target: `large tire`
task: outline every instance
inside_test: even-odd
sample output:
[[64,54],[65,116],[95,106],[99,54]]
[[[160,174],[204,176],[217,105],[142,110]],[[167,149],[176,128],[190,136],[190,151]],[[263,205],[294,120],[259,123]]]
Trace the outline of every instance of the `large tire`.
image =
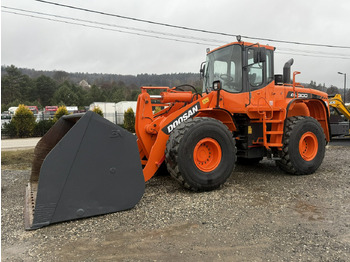
[[182,123],[171,133],[166,145],[166,160],[169,173],[177,180],[187,188],[196,191],[207,191],[215,189],[224,183],[231,174],[235,166],[236,158],[236,154],[235,141],[232,134],[224,124],[216,119],[205,117],[198,117]]
[[314,173],[318,169],[322,162],[325,154],[325,150],[326,142],[323,130],[319,122],[315,119],[311,117],[302,116],[288,117],[285,127],[285,132],[283,140],[282,156],[281,160],[276,161],[277,165],[283,170],[291,174],[298,175],[305,175]]

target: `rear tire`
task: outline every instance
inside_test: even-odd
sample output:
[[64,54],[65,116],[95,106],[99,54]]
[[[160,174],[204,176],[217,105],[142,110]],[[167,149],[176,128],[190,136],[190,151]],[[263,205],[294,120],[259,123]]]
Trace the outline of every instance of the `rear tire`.
[[326,145],[324,132],[319,122],[315,119],[311,117],[298,116],[288,118],[285,127],[285,132],[283,140],[282,156],[281,160],[276,161],[277,165],[283,170],[291,174],[300,175],[312,174],[318,169],[322,162],[325,154],[325,147]]
[[166,160],[169,173],[177,180],[187,188],[196,191],[207,191],[215,189],[224,183],[231,174],[235,166],[236,156],[235,142],[230,131],[223,123],[215,119],[206,117],[198,117],[187,121],[179,125],[171,134],[167,142],[166,153]]

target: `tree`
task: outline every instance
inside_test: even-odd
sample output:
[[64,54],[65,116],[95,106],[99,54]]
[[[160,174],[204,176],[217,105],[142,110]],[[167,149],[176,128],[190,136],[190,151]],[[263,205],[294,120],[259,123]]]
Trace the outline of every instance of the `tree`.
[[14,116],[12,120],[14,124],[16,130],[17,136],[22,137],[26,137],[31,136],[36,124],[34,115],[33,114],[29,109],[22,104],[21,104],[16,111]]
[[135,131],[135,116],[134,112],[132,108],[128,108],[128,109],[124,114],[124,128],[130,132],[134,133]]
[[58,83],[62,83],[69,80],[69,73],[68,73],[64,71],[55,71],[54,76],[53,74],[53,79],[57,81]]
[[140,93],[141,92],[137,90],[133,90],[132,92],[131,90],[131,94],[130,92],[126,98],[126,101],[137,101],[138,97],[138,96]]
[[161,111],[163,109],[159,106],[156,106],[154,110],[154,114],[155,114]]
[[1,131],[2,135],[4,135],[8,136],[12,138],[17,136],[17,131],[15,125],[13,121],[12,121],[8,123],[4,123],[4,125]]
[[103,113],[102,110],[99,106],[95,106],[92,111],[103,117]]
[[327,94],[331,95],[338,94],[339,94],[339,90],[336,86],[330,85],[332,86],[327,89]]
[[54,101],[51,101],[56,89],[56,82],[52,79],[49,77],[42,75],[35,80],[35,94],[37,99],[41,104],[42,106],[46,106],[51,104]]
[[50,128],[54,125],[54,121],[51,119],[47,120],[42,120],[37,123],[35,127],[33,132],[33,136],[38,137],[40,137],[46,134]]
[[54,116],[53,121],[56,122],[64,115],[68,115],[69,114],[67,110],[66,106],[60,106],[57,110]]
[[71,82],[70,87],[72,91],[76,96],[76,100],[74,104],[68,104],[71,105],[75,105],[79,107],[87,105],[84,103],[84,99],[88,91],[83,89],[84,88],[78,85],[76,85],[72,83]]
[[102,90],[97,87],[96,85],[92,85],[91,89],[90,89],[86,95],[85,104],[88,105],[94,102],[105,102],[106,99]]
[[110,97],[112,101],[116,103],[121,101],[125,101],[124,88],[116,88],[113,93],[112,93]]
[[71,86],[68,82],[64,82],[54,94],[52,100],[54,104],[74,105],[78,104],[79,99],[76,93],[72,90]]
[[21,71],[17,68],[12,65],[5,68],[6,74],[2,75],[1,84],[1,95],[2,103],[7,104],[17,99],[21,100],[24,99],[28,99],[28,96],[32,93],[33,83],[31,79],[27,75],[23,75]]
[[307,89],[308,88],[316,89],[316,82],[312,80],[311,80],[310,84],[307,85]]
[[325,83],[323,83],[321,91],[326,92],[327,90]]
[[[345,102],[348,103],[350,103],[350,90],[348,87],[346,90],[346,98]],[[350,108],[350,104],[349,107],[347,108]]]

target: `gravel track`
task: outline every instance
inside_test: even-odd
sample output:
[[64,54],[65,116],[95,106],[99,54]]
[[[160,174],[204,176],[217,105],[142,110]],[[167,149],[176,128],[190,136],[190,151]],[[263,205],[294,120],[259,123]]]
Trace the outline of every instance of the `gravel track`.
[[237,166],[233,174],[221,188],[212,192],[194,193],[187,191],[169,176],[154,177],[146,185],[146,192],[139,204],[132,210],[97,217],[52,225],[35,231],[24,231],[23,210],[25,186],[29,178],[30,171],[2,170],[2,204],[1,208],[2,228],[2,261],[350,261],[350,147],[328,146],[324,162],[314,175],[302,176],[293,176],[285,174],[277,168],[274,162],[265,160],[255,166]]

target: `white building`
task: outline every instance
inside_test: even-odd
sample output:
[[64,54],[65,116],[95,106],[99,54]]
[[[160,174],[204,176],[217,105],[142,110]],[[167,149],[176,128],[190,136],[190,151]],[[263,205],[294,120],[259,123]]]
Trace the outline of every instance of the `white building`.
[[136,112],[136,108],[137,102],[135,101],[122,101],[117,103],[105,102],[95,102],[91,104],[90,103],[89,110],[93,110],[97,106],[102,110],[104,117],[105,118],[110,121],[116,124],[123,124],[124,122],[124,113],[129,109],[127,108],[132,108],[135,114]]
[[102,110],[104,118],[105,118],[110,121],[114,123],[116,123],[115,107],[115,103],[105,102],[95,102],[91,104],[90,105],[89,110],[93,110],[95,107],[99,107]]
[[116,108],[117,124],[123,124],[124,122],[124,113],[130,108],[132,108],[134,112],[134,114],[136,113],[136,109],[137,103],[136,101],[122,101],[115,104]]

